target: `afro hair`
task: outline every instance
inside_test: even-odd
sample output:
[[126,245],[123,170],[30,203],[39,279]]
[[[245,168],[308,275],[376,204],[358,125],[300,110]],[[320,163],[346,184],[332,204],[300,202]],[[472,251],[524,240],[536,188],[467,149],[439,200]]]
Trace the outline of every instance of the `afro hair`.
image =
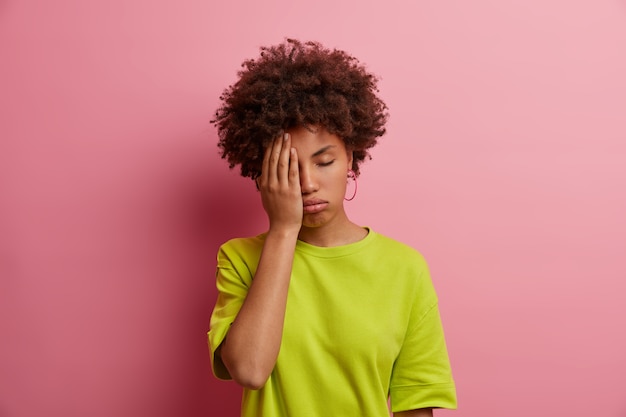
[[301,42],[297,40],[289,39],[279,45],[260,48],[260,57],[244,61],[237,82],[225,89],[220,99],[222,103],[211,122],[217,126],[219,140],[218,145],[222,157],[228,161],[230,168],[240,165],[242,176],[254,179],[260,176],[264,151],[273,139],[294,127],[320,126],[343,140],[347,149],[353,152],[353,169],[358,176],[360,163],[369,156],[368,149],[377,144],[377,138],[385,134],[385,124],[388,118],[387,107],[378,96],[377,77],[369,73],[357,59],[343,51],[327,49],[317,42]]

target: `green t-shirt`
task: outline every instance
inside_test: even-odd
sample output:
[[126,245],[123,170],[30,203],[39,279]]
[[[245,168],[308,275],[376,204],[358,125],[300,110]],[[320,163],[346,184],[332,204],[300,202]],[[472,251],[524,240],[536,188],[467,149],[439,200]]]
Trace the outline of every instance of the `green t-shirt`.
[[[258,390],[243,389],[242,417],[260,416],[269,417],[388,416],[388,396],[393,412],[429,407],[456,408],[456,395],[434,289],[423,257],[412,248],[370,230],[365,239],[352,244],[336,247],[319,247],[297,241],[288,295],[282,343],[275,367],[264,387]],[[252,238],[233,239],[222,246],[218,254],[217,275],[218,299],[212,316],[208,335],[213,371],[218,378],[230,379],[228,372],[215,353],[239,311],[256,271],[265,235]]]

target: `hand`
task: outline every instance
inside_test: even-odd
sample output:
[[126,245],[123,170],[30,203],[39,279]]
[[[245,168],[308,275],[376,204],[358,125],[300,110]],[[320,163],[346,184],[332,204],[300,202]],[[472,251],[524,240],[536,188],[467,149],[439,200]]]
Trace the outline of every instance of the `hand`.
[[303,212],[302,197],[300,185],[298,161],[296,149],[291,147],[291,136],[286,132],[284,135],[276,138],[267,148],[264,156],[261,175],[257,181],[261,194],[263,206],[269,218],[270,231],[299,231],[302,224]]

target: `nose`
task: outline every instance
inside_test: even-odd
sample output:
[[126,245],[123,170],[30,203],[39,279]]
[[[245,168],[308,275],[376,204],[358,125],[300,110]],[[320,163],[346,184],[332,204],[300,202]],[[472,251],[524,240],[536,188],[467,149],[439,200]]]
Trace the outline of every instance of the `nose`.
[[310,168],[305,166],[300,165],[299,174],[301,190],[302,194],[310,194],[318,190],[319,186],[314,174]]

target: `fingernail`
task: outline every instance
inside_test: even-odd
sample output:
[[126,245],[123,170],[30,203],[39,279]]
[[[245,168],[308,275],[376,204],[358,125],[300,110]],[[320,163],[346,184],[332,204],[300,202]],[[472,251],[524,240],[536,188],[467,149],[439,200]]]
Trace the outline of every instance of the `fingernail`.
[[286,133],[284,135],[284,140],[286,141],[288,139],[288,135],[290,134]]

